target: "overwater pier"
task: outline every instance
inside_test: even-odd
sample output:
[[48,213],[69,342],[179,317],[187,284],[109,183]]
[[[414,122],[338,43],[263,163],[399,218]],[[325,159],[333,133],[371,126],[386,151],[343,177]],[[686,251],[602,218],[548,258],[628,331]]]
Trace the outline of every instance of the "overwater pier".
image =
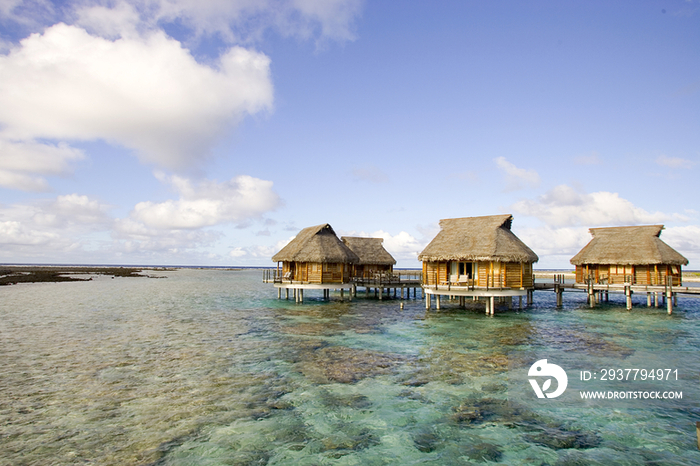
[[588,279],[583,283],[567,282],[564,274],[554,274],[551,281],[535,282],[535,290],[550,290],[556,292],[557,307],[563,306],[563,291],[587,292],[589,305],[593,308],[599,303],[608,301],[610,293],[624,294],[626,298],[626,306],[627,310],[632,310],[632,296],[636,294],[646,294],[647,307],[656,307],[665,306],[669,315],[673,313],[673,307],[677,305],[678,295],[700,297],[700,287],[693,287],[678,285],[673,285],[670,277],[662,284],[643,285],[634,283],[632,279],[623,283],[612,284],[608,283],[596,283],[593,278]]

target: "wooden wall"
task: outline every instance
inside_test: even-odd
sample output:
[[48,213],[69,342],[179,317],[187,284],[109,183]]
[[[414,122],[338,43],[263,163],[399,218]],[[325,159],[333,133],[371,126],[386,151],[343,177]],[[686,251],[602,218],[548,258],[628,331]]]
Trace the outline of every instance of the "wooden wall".
[[[534,283],[531,263],[503,262],[494,261],[490,262],[486,261],[477,261],[473,267],[476,272],[475,282],[470,281],[469,285],[480,287],[509,288],[532,288]],[[423,283],[430,286],[437,284],[447,284],[450,280],[450,276],[452,268],[451,262],[446,261],[442,262],[423,262]]]
[[[348,283],[352,277],[350,264],[333,263],[283,262],[282,274],[285,280],[289,279],[304,283]],[[286,274],[291,273],[291,278]]]
[[595,283],[602,284],[620,284],[627,283],[631,278],[631,283],[639,285],[666,285],[666,276],[672,276],[672,285],[677,286],[682,285],[682,272],[680,266],[668,265],[629,265],[592,264],[588,265],[576,266],[576,283],[585,283],[589,276],[593,278]]

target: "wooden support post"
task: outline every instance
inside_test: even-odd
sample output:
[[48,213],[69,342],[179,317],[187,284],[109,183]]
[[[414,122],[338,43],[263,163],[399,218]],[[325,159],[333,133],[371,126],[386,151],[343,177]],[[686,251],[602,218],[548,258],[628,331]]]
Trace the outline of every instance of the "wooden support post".
[[558,307],[562,307],[563,303],[563,291],[560,285],[559,284],[555,284],[556,302],[556,306]]
[[438,294],[436,294],[436,309],[439,310],[441,309],[441,305],[440,307],[441,302],[440,295]]
[[278,299],[281,299],[281,293],[282,289],[280,288],[278,288]]
[[697,442],[698,448],[700,451],[700,422],[696,422],[696,428]]
[[495,297],[493,296],[491,296],[489,300],[490,304],[490,315],[493,316],[495,312]]
[[378,296],[379,294],[379,300],[383,300],[383,297],[384,289],[382,288],[377,289],[379,290]]
[[593,285],[592,281],[589,281],[588,286],[588,298],[590,307],[593,308],[595,307],[595,298]]
[[303,303],[303,293],[304,295],[303,289],[300,289],[299,292],[299,302],[302,303]]
[[426,310],[430,310],[431,306],[431,295],[426,293],[424,293],[426,306]]
[[647,306],[650,307],[652,306],[652,299],[651,292],[647,292]]
[[670,287],[668,287],[666,297],[667,309],[668,315],[671,315],[673,310],[673,305],[672,292]]
[[487,297],[485,300],[485,313],[486,315],[490,315],[490,299]]
[[626,308],[628,311],[632,309],[632,300],[631,296],[632,292],[631,289],[631,285],[625,285],[626,304]]
[[519,302],[518,309],[521,310],[522,310],[522,304],[523,300],[522,299],[522,295],[517,298],[519,298]]
[[659,307],[659,294],[658,292],[654,292],[654,305],[655,307]]

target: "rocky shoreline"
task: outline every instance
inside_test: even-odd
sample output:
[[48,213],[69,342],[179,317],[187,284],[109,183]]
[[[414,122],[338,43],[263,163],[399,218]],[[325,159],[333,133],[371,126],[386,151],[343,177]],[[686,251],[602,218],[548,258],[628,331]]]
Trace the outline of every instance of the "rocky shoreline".
[[101,267],[97,266],[93,267],[79,266],[0,266],[0,286],[21,283],[54,282],[85,281],[92,280],[92,275],[105,275],[115,277],[135,277],[158,278],[148,275],[141,274],[145,270],[166,270],[162,268],[154,269],[123,267]]

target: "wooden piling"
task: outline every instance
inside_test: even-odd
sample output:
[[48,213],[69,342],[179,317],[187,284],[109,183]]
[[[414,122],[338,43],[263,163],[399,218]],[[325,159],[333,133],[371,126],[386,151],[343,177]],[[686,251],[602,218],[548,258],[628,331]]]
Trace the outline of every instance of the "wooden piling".
[[696,428],[697,444],[699,451],[700,449],[700,421],[697,421],[696,424]]
[[631,285],[625,285],[626,305],[626,307],[628,311],[632,309],[632,300],[631,296],[632,292],[631,289]]

